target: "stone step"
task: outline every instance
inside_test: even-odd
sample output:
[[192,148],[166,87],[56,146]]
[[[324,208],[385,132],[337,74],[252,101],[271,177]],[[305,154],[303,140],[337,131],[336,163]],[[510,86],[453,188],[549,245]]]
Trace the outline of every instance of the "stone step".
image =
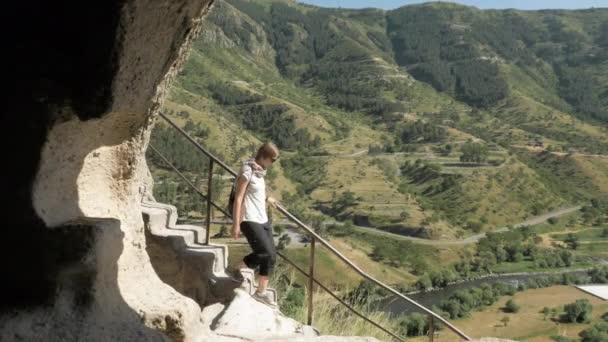
[[216,256],[213,267],[214,272],[225,277],[225,270],[228,265],[228,250],[226,245],[211,243],[205,246],[204,242],[206,233],[206,228],[194,225],[178,225],[176,219],[177,216],[175,207],[160,203],[142,202],[142,213],[148,217],[148,226],[150,233],[156,236],[170,238],[176,250],[183,250],[190,253],[214,253]]
[[[253,295],[257,289],[258,288],[258,284],[255,280],[255,275],[254,270],[247,268],[239,270],[243,275],[246,281],[247,285],[245,289],[247,290],[249,294]],[[276,290],[272,288],[267,288],[267,292],[268,290],[273,296],[273,300],[278,303],[278,295]]]
[[167,210],[168,214],[167,219],[167,226],[171,227],[176,225],[177,224],[178,216],[178,212],[176,207],[172,205],[167,204],[158,202],[153,202],[142,200],[141,204],[143,207],[162,208],[166,210]]
[[303,342],[313,341],[324,342],[377,342],[377,339],[369,337],[343,336],[320,336],[319,331],[310,326],[305,325],[283,315],[278,309],[272,308],[256,301],[245,291],[237,288],[235,297],[231,303],[227,305],[216,304],[203,309],[203,321],[208,322],[207,331],[201,341],[253,341],[260,342],[264,341]]
[[[212,264],[212,270],[209,281],[217,289],[231,289],[235,287],[234,280],[225,272],[228,265],[228,250],[227,245],[211,243],[205,246],[206,229],[205,227],[194,225],[181,225],[177,224],[177,219],[178,215],[177,210],[174,206],[156,202],[142,201],[142,213],[147,217],[147,223],[146,227],[151,234],[155,236],[167,239],[171,242],[174,250],[184,255],[202,258],[201,262]],[[244,275],[247,280],[246,289],[248,293],[253,294],[257,289],[257,284],[255,281],[255,274],[251,271]],[[275,302],[279,299],[275,289],[268,288],[274,298]],[[227,296],[226,292],[217,296]]]

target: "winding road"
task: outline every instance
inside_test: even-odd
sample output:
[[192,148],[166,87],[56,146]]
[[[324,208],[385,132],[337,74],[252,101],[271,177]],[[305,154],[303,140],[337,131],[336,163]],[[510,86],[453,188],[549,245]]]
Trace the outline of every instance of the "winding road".
[[[445,245],[461,245],[475,243],[487,235],[485,233],[478,234],[463,239],[455,240],[433,240],[403,235],[398,234],[385,231],[373,227],[357,226],[352,227],[358,231],[377,234],[396,239],[409,241],[421,244],[438,246]],[[558,217],[580,210],[583,207],[579,205],[556,210],[546,214],[534,217],[511,226],[514,228],[520,228],[526,226],[536,225],[544,222],[551,218]],[[284,232],[279,235],[287,234],[291,237],[291,241],[287,248],[295,248],[304,247],[307,242],[307,236],[295,227],[295,225],[286,219],[275,220],[275,222],[287,226]],[[215,219],[211,223],[218,224],[228,224],[230,221],[222,219]],[[510,229],[506,226],[502,226],[491,232],[504,232]],[[331,225],[333,224],[342,225],[342,222],[326,221],[323,225]],[[278,235],[275,239],[275,243],[278,243]]]
[[[359,231],[366,232],[373,231],[375,234],[382,235],[396,239],[411,241],[416,243],[439,246],[442,245],[460,245],[474,243],[478,242],[482,238],[486,236],[486,233],[483,233],[471,236],[464,239],[456,240],[433,240],[421,238],[402,235],[384,231],[379,229],[370,227],[354,226],[354,229]],[[535,217],[513,225],[514,228],[520,228],[526,226],[536,225],[544,222],[551,218],[561,216],[581,209],[581,206],[574,206],[572,207],[564,208],[539,216]],[[492,232],[503,232],[508,230],[507,226],[494,229]]]

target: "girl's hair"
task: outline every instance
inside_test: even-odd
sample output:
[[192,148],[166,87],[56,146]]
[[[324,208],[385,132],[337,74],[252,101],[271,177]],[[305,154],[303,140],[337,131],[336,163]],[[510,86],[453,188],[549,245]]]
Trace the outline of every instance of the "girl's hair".
[[279,150],[276,145],[271,142],[265,142],[258,150],[255,158],[258,159],[271,159],[275,158],[279,156]]

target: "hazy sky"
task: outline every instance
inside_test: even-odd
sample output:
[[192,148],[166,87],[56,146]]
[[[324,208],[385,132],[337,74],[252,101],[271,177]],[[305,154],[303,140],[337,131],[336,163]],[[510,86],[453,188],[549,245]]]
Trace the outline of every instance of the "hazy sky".
[[[469,5],[484,9],[491,8],[512,8],[528,10],[545,9],[551,8],[552,9],[577,9],[595,7],[601,7],[608,8],[608,0],[457,0],[448,2],[454,2],[466,5]],[[391,9],[410,4],[429,2],[422,0],[297,0],[297,1],[311,4],[319,6],[330,7],[356,8],[373,7],[387,9]]]

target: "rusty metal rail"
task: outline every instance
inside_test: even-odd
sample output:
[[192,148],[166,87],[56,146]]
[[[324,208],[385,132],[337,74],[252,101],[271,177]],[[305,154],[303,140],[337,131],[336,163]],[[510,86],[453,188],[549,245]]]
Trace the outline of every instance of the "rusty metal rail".
[[[320,283],[314,276],[315,245],[317,241],[356,272],[364,278],[411,304],[427,314],[429,326],[428,334],[430,342],[434,340],[434,325],[435,321],[443,323],[450,330],[466,341],[472,340],[467,335],[441,316],[373,277],[361,269],[305,224],[297,218],[281,205],[277,203],[276,207],[284,216],[306,232],[311,238],[309,273],[307,273],[281,253],[277,254],[283,259],[308,278],[308,303],[307,324],[312,325],[313,309],[313,284],[316,284],[355,314],[399,341],[406,341],[406,339],[399,336],[363,315],[329,289]],[[201,152],[209,158],[209,164],[207,184],[208,195],[204,194],[191,182],[164,156],[154,147],[150,146],[154,152],[184,179],[207,203],[206,210],[206,245],[210,240],[211,206],[221,211],[227,217],[233,217],[230,213],[212,201],[212,186],[213,168],[216,164],[236,178],[237,173],[191,137],[186,132],[163,113],[158,115],[179,132]]]

